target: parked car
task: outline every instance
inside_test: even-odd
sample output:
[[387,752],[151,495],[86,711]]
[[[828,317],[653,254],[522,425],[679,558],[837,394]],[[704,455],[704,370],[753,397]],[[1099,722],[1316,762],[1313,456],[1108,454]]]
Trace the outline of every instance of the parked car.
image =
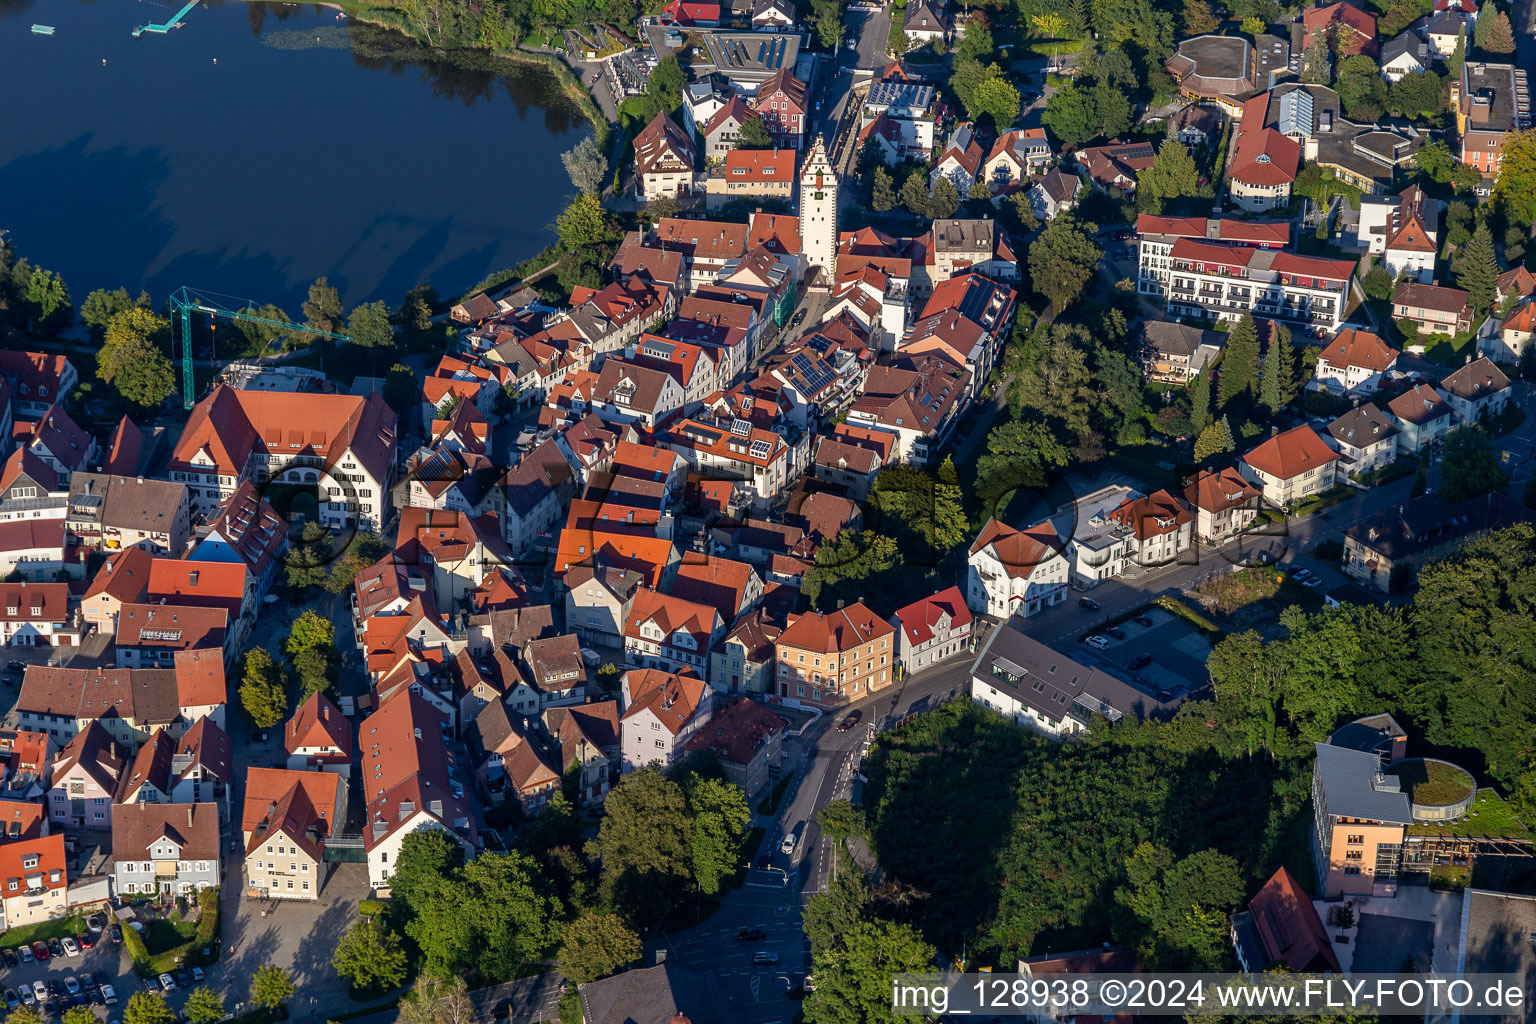
[[1095,600],[1085,597],[1079,599],[1079,606],[1084,609],[1095,611],[1100,610],[1100,604]]
[[1109,640],[1105,636],[1099,635],[1093,635],[1086,638],[1084,643],[1097,650],[1103,650],[1109,646]]
[[1322,579],[1315,576],[1304,581],[1303,581],[1302,585],[1310,589],[1318,587],[1323,583]]
[[1142,668],[1151,663],[1153,657],[1149,654],[1143,653],[1131,661],[1128,666],[1128,669],[1133,671]]
[[50,957],[50,950],[48,944],[41,941],[37,941],[32,944],[32,950],[35,956],[38,961],[47,961]]
[[63,982],[65,989],[71,996],[80,991],[80,985],[78,980],[75,976],[71,975],[65,978]]
[[64,995],[65,991],[61,978],[56,975],[47,979],[48,989],[51,996],[58,997]]
[[94,948],[96,939],[87,931],[79,934],[76,940],[82,949],[86,950]]
[[752,960],[753,964],[777,964],[779,960],[779,954],[761,950],[754,953]]
[[111,924],[109,932],[112,941],[117,942],[122,942],[122,931],[120,926],[116,924]]
[[92,914],[87,921],[87,925],[90,932],[95,933],[99,933],[103,931],[106,924],[106,920],[104,916],[100,914]]
[[43,1012],[46,1017],[54,1017],[59,1015],[59,1004],[55,1001],[50,999],[43,1004]]
[[161,986],[167,992],[175,990],[176,986],[176,982],[173,976],[168,973],[162,973],[158,979]]
[[180,987],[187,989],[191,988],[191,980],[188,974],[184,971],[178,971],[175,976],[177,982]]
[[195,966],[191,968],[191,975],[194,982],[199,983],[203,982],[205,977],[203,970],[199,967]]
[[1114,639],[1118,640],[1122,640],[1126,638],[1126,635],[1123,630],[1113,627],[1105,628],[1105,634]]
[[74,938],[66,936],[60,940],[60,942],[65,954],[70,957],[80,956],[81,948]]
[[23,985],[19,992],[20,997],[23,1004],[28,1006],[33,1005],[36,1001],[33,991],[30,986]]
[[1153,623],[1152,619],[1145,615],[1138,615],[1133,620],[1135,623],[1144,627],[1151,627]]
[[150,976],[143,979],[143,985],[146,991],[152,993],[156,993],[160,990],[156,977]]
[[104,1001],[107,1006],[112,1006],[117,1004],[118,1000],[114,987],[109,984],[103,984],[100,990]]
[[16,952],[9,949],[1,951],[7,967],[15,967],[19,966],[20,960]]
[[98,968],[93,973],[93,977],[96,983],[103,986],[108,985],[110,980],[107,975],[103,970]]
[[4,996],[8,1009],[14,1009],[21,1005],[21,1001],[15,989],[8,987],[4,991]]
[[48,988],[40,978],[32,983],[32,988],[35,999],[40,1003],[45,1001],[49,996]]
[[17,948],[15,952],[22,963],[29,963],[35,961],[35,956],[34,952],[30,946],[24,945]]
[[58,957],[65,956],[63,946],[58,938],[49,940],[48,947],[51,956]]
[[763,929],[749,928],[743,928],[738,930],[737,939],[740,942],[753,941],[758,941],[766,938],[766,933]]

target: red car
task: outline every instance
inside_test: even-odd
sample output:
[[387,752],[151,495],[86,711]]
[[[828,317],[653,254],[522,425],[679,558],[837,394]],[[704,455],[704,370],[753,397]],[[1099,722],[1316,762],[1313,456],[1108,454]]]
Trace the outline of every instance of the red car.
[[32,943],[32,949],[37,960],[40,961],[47,961],[50,956],[49,949],[46,943],[40,941]]

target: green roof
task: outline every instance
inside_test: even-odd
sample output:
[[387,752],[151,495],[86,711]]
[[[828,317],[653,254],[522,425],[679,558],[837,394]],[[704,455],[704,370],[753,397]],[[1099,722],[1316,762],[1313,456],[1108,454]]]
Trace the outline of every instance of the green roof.
[[1419,836],[1475,839],[1480,838],[1531,841],[1531,833],[1515,814],[1493,790],[1485,788],[1478,790],[1468,815],[1457,821],[1441,825],[1421,823],[1410,824],[1405,831],[1408,836]]

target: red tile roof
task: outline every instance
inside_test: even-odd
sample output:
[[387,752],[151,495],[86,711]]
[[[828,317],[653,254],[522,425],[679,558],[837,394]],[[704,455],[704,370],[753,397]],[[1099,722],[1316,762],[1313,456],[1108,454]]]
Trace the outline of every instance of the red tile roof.
[[779,716],[758,702],[747,699],[738,699],[715,713],[706,726],[689,739],[685,745],[690,751],[705,750],[712,751],[722,762],[740,765],[748,765],[767,744],[771,735],[783,731],[783,722]]
[[1276,186],[1294,181],[1300,162],[1300,147],[1297,142],[1264,124],[1268,109],[1269,95],[1266,91],[1244,103],[1244,114],[1238,126],[1229,176],[1242,183],[1253,186]]
[[1392,365],[1401,353],[1388,345],[1378,336],[1370,332],[1354,328],[1344,328],[1320,352],[1318,358],[1335,367],[1358,367],[1375,372],[1384,371]]
[[[62,833],[49,836],[0,844],[0,884],[9,899],[14,892],[34,890],[59,891],[67,888],[67,864]],[[30,868],[23,866],[32,857],[36,857],[36,863]]]
[[1248,481],[1232,466],[1219,471],[1203,470],[1185,489],[1185,498],[1202,510],[1212,513],[1219,513],[1260,497],[1262,492]]
[[333,703],[321,693],[315,692],[302,704],[285,726],[285,749],[292,754],[305,747],[335,747],[340,751],[345,763],[350,763],[353,746],[351,724]]
[[67,583],[34,583],[21,582],[0,584],[0,620],[15,622],[65,622],[68,618],[69,587]]
[[1286,868],[1281,867],[1259,890],[1249,904],[1253,922],[1269,960],[1283,964],[1292,971],[1341,970],[1328,937],[1309,896]]
[[1130,528],[1138,539],[1143,541],[1178,530],[1182,525],[1192,522],[1194,517],[1183,504],[1166,490],[1158,490],[1150,495],[1127,501],[1110,513],[1110,517]]
[[778,638],[778,645],[796,649],[826,653],[845,653],[881,637],[894,634],[895,630],[889,623],[879,618],[861,601],[828,613],[808,613],[800,616],[788,625]]
[[1341,456],[1330,448],[1320,435],[1309,425],[1302,425],[1268,439],[1244,455],[1241,460],[1251,467],[1278,479],[1287,480],[1337,460]]
[[953,586],[900,609],[893,616],[898,621],[906,639],[911,645],[919,645],[933,638],[933,627],[946,615],[949,620],[949,629],[954,630],[970,625],[974,619],[967,606],[964,595],[958,586]]

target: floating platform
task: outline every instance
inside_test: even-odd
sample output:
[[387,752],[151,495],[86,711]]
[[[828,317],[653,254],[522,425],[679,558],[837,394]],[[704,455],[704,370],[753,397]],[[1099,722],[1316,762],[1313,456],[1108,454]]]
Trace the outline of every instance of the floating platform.
[[55,27],[53,26],[38,24],[31,25],[31,32],[35,34],[51,36],[55,33]]

